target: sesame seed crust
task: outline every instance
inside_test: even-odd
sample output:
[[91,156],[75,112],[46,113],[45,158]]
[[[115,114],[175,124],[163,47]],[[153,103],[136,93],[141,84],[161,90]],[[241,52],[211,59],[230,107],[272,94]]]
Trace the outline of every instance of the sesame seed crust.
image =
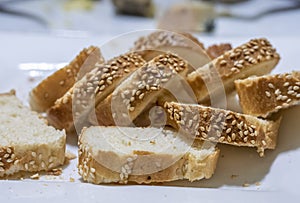
[[80,80],[75,84],[73,88],[68,91],[61,99],[57,100],[55,106],[51,108],[48,112],[48,116],[51,124],[59,128],[66,128],[67,130],[71,128],[73,124],[73,111],[75,116],[75,122],[86,115],[91,109],[110,94],[114,90],[117,85],[134,71],[146,63],[139,54],[134,52],[131,52],[114,58],[103,64],[96,63],[94,69],[88,73]]
[[[168,124],[187,133],[188,135],[198,139],[222,143],[239,146],[257,147],[260,156],[264,156],[264,149],[273,149],[276,144],[276,138],[278,131],[280,119],[275,122],[259,119],[255,117],[226,110],[218,109],[210,107],[206,107],[201,105],[194,105],[182,104],[174,102],[165,102],[164,107],[168,116]],[[185,124],[191,121],[190,126]],[[190,112],[187,108],[192,110]]]
[[[172,81],[177,79],[176,77],[185,75],[188,70],[188,66],[187,62],[178,57],[177,55],[169,53],[165,53],[156,57],[152,60],[148,62],[143,66],[135,72],[116,88],[117,89],[113,92],[111,100],[119,106],[124,106],[127,108],[119,109],[114,108],[115,113],[116,117],[114,119],[118,120],[118,125],[127,123],[128,121],[122,120],[124,119],[120,117],[129,118],[129,122],[133,121],[148,105],[156,101],[157,97],[162,93],[163,89],[171,85]],[[112,108],[110,106],[106,108]]]
[[[188,75],[188,81],[195,93],[199,102],[209,100],[209,94],[213,92],[208,92],[206,86],[206,82],[211,80],[215,77],[219,77],[221,79],[226,90],[230,90],[234,89],[234,80],[239,79],[246,78],[251,75],[261,75],[269,73],[276,65],[280,58],[279,54],[276,51],[272,46],[267,39],[262,38],[260,39],[253,39],[246,43],[240,46],[230,50],[226,52],[222,55],[216,58],[210,63],[200,68],[193,72]],[[214,87],[215,90],[219,87]]]
[[173,47],[176,46],[190,48],[195,49],[196,45],[197,45],[203,49],[205,49],[204,48],[203,44],[196,39],[196,38],[191,35],[187,33],[177,33],[169,31],[157,31],[145,36],[141,37],[136,41],[134,43],[134,47],[131,49],[134,51],[150,50],[157,49],[164,46],[169,46]]
[[243,112],[252,115],[267,118],[272,114],[280,110],[296,105],[300,104],[300,72],[293,71],[295,72],[289,73],[279,74],[257,77],[250,78],[242,80],[237,80],[235,83],[237,92],[239,96],[241,107],[242,105]]
[[62,68],[58,70],[38,84],[30,93],[30,98],[29,102],[32,109],[39,112],[44,112],[54,104],[57,99],[61,97],[73,86],[77,79],[82,77],[86,72],[94,68],[93,65],[97,60],[100,64],[104,62],[102,55],[98,47],[91,46],[83,49],[69,64]]

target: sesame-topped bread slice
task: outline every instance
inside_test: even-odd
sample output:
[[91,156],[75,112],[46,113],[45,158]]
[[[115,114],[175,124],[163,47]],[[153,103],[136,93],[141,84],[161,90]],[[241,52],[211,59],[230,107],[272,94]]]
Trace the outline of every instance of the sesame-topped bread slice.
[[53,106],[56,100],[61,97],[73,86],[75,82],[79,79],[86,73],[93,69],[96,62],[101,63],[105,62],[98,47],[91,46],[83,49],[69,64],[62,68],[56,71],[56,72],[49,76],[37,85],[30,93],[29,102],[32,109],[39,112],[44,112],[52,106]]
[[190,68],[189,72],[190,72],[206,64],[212,60],[205,51],[203,44],[190,34],[186,33],[178,33],[164,30],[160,30],[152,33],[146,36],[140,37],[136,42],[135,40],[134,46],[131,50],[138,51],[142,51],[143,58],[148,61],[159,55],[164,53],[169,52],[176,54],[186,61],[190,64]]
[[110,125],[114,124],[118,126],[128,126],[147,108],[155,103],[159,95],[163,93],[165,89],[172,88],[172,84],[174,84],[184,76],[188,70],[188,63],[174,54],[168,53],[156,57],[152,60],[148,62],[120,84],[111,95],[96,107],[95,113],[97,119],[93,120],[95,116],[91,115],[90,120],[93,124],[104,125]]
[[[139,54],[134,52],[131,52],[114,58],[103,64],[95,63],[96,68],[95,68],[84,76],[81,80],[77,81],[73,87],[62,97],[55,102],[55,105],[50,108],[48,112],[48,117],[49,123],[57,128],[62,129],[71,130],[75,124],[83,121],[91,110],[93,110],[96,105],[107,97],[115,88],[123,80],[136,70],[146,63]],[[74,115],[75,121],[73,118]]]
[[96,126],[85,128],[82,132],[79,138],[79,153],[78,170],[84,181],[95,184],[114,183],[119,183],[124,184],[133,182],[140,184],[144,183],[165,182],[186,179],[192,181],[211,178],[215,170],[219,154],[219,150],[214,147],[211,143],[204,143],[198,140],[194,142],[179,134],[170,130],[157,128],[149,128],[111,127]]
[[61,165],[64,163],[65,155],[66,135],[64,131],[59,131],[46,124],[45,120],[41,119],[39,115],[23,105],[19,99],[15,96],[15,92],[11,91],[10,93],[0,94],[0,174],[0,179],[9,175],[15,174],[22,171],[31,172],[44,171],[52,169]]
[[239,96],[240,104],[242,108],[244,113],[256,116],[265,118],[278,111],[292,106],[300,104],[300,72],[293,71],[295,72],[290,73],[271,75],[262,76],[258,77],[252,77],[242,80],[236,80],[235,83],[236,89]]
[[246,78],[252,75],[263,75],[269,73],[277,64],[280,58],[279,55],[269,42],[267,39],[262,38],[260,39],[253,39],[242,45],[224,53],[224,54],[216,58],[211,62],[188,75],[188,81],[194,92],[199,103],[210,101],[210,95],[219,95],[221,91],[225,91],[228,93],[234,89],[234,80]]
[[227,110],[220,109],[193,104],[182,104],[174,102],[165,102],[164,107],[166,110],[168,122],[167,123],[173,127],[199,139],[228,144],[238,146],[257,147],[257,152],[263,157],[265,149],[274,149],[276,146],[276,142],[281,118],[277,118],[275,121],[259,119],[259,118],[249,115],[237,113]]

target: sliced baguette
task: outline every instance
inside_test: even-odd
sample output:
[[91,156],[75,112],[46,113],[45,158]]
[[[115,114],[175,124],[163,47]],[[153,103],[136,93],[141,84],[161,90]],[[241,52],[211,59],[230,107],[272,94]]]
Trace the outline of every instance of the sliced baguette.
[[68,65],[57,71],[45,79],[36,86],[30,93],[29,102],[32,109],[39,112],[44,112],[52,106],[53,106],[56,100],[61,97],[73,86],[77,79],[79,79],[86,73],[93,69],[96,62],[103,63],[104,60],[98,47],[90,46],[90,47],[83,49]]
[[51,169],[59,166],[64,163],[65,155],[66,135],[64,131],[58,131],[45,123],[45,120],[41,119],[37,113],[31,111],[20,102],[16,97],[14,91],[9,92],[11,93],[0,94],[0,123],[1,121],[0,130],[0,178],[21,172],[21,171],[34,172]]
[[49,123],[59,129],[65,129],[68,131],[73,129],[75,123],[80,129],[81,121],[85,120],[91,110],[93,110],[96,105],[107,97],[115,88],[120,82],[126,78],[133,72],[144,64],[145,62],[139,54],[132,52],[114,58],[104,64],[95,63],[96,68],[85,75],[82,79],[75,83],[73,87],[62,97],[55,102],[55,104],[47,111]]
[[164,105],[167,115],[167,123],[177,129],[181,129],[189,135],[196,136],[197,139],[206,140],[238,146],[257,147],[257,152],[263,157],[265,149],[274,149],[276,146],[276,142],[280,124],[281,116],[274,121],[260,119],[256,117],[244,114],[237,113],[227,110],[220,109],[193,104],[182,104],[174,102],[165,102]]
[[268,40],[263,38],[259,39],[253,39],[246,43],[227,52],[213,60],[213,61],[189,74],[187,79],[196,96],[199,103],[205,102],[209,101],[212,96],[221,94],[225,90],[226,93],[231,92],[234,88],[234,80],[246,78],[252,75],[263,75],[269,73],[277,64],[280,58],[276,51],[269,42]]
[[239,96],[239,101],[244,113],[256,116],[265,118],[270,116],[275,113],[281,109],[283,109],[300,104],[300,72],[293,71],[295,72],[289,73],[272,75],[268,75],[259,77],[253,77],[242,80],[236,80],[235,83],[236,89]]
[[108,125],[129,126],[145,109],[150,107],[156,102],[159,95],[163,93],[164,88],[172,87],[177,78],[180,80],[179,76],[185,76],[188,70],[188,63],[177,56],[173,54],[167,53],[156,57],[147,63],[131,75],[119,85],[111,95],[97,105],[95,113],[97,119],[95,120],[95,116],[90,115],[90,122],[97,125]]
[[79,159],[78,170],[84,181],[96,184],[107,183],[118,183],[125,184],[128,182],[134,182],[139,184],[157,182],[163,182],[186,179],[192,181],[209,178],[213,175],[219,154],[219,150],[209,143],[204,144],[199,140],[194,142],[183,137],[179,134],[169,130],[165,130],[157,128],[139,128],[117,127],[97,127],[84,128],[79,138]]
[[141,51],[143,58],[148,61],[159,55],[164,53],[169,52],[176,54],[180,57],[188,62],[190,66],[190,72],[206,64],[212,60],[205,51],[203,44],[190,34],[186,33],[178,33],[164,30],[166,31],[160,30],[162,31],[157,31],[143,37],[140,37],[134,44],[133,51]]

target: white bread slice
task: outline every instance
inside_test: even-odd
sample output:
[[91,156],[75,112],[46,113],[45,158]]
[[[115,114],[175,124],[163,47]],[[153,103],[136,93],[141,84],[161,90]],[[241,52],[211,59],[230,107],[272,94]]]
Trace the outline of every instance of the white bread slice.
[[152,33],[146,36],[140,37],[134,44],[133,51],[140,51],[144,59],[148,61],[161,54],[165,53],[170,52],[177,55],[188,62],[190,66],[189,72],[203,66],[204,65],[211,61],[211,59],[205,51],[203,44],[190,34],[186,33],[178,33],[170,31],[165,30],[161,30]]
[[50,108],[47,113],[49,123],[59,129],[65,129],[68,131],[74,127],[74,124],[80,128],[81,124],[80,122],[86,119],[90,111],[94,109],[96,105],[107,97],[115,88],[121,82],[125,79],[132,73],[144,64],[145,62],[139,54],[134,52],[131,52],[114,58],[103,64],[95,63],[96,68],[85,75],[82,79],[75,83],[73,87],[62,97],[55,102],[55,105]]
[[280,124],[281,117],[275,119],[275,121],[259,119],[259,118],[249,115],[237,113],[232,111],[192,104],[184,104],[173,102],[165,102],[164,107],[166,110],[168,122],[166,123],[173,127],[187,133],[190,136],[196,136],[197,139],[208,140],[214,142],[229,144],[236,146],[257,147],[257,152],[263,157],[265,149],[274,149],[276,146],[276,142]]
[[242,80],[236,80],[235,83],[236,89],[239,96],[239,101],[244,113],[256,116],[265,118],[282,109],[286,109],[286,108],[300,104],[300,72],[293,71],[295,72],[289,73],[272,75],[268,75],[259,77],[252,77]]
[[14,91],[9,92],[11,93],[0,94],[0,174],[0,178],[17,173],[22,171],[33,172],[52,169],[61,165],[64,163],[65,155],[66,135],[64,131],[58,131],[45,123],[45,120],[41,119],[37,113],[31,111],[20,102],[16,97]]
[[151,107],[152,104],[156,103],[158,96],[164,92],[164,88],[172,87],[172,85],[182,78],[180,76],[184,77],[188,71],[188,63],[174,54],[166,53],[156,57],[150,61],[144,64],[141,68],[136,71],[120,84],[111,95],[97,105],[94,114],[90,115],[89,119],[92,124],[97,125],[103,125],[105,126],[114,124],[118,126],[128,126],[147,108]]
[[53,106],[56,100],[61,97],[73,86],[77,79],[79,79],[86,73],[93,69],[96,62],[101,63],[105,62],[98,47],[91,46],[83,49],[69,64],[62,68],[58,70],[54,73],[39,83],[30,93],[29,102],[32,109],[39,112],[44,112],[52,106]]
[[215,146],[208,142],[204,143],[198,140],[194,142],[179,134],[169,130],[165,130],[157,128],[140,128],[118,127],[105,127],[96,126],[88,128],[84,128],[79,138],[79,159],[78,170],[84,181],[96,184],[107,183],[121,183],[134,182],[139,184],[144,183],[163,182],[186,179],[193,181],[211,177],[216,167],[219,151]]
[[212,96],[221,94],[224,90],[228,93],[234,90],[234,80],[246,78],[252,75],[263,75],[269,73],[277,64],[280,58],[279,55],[269,42],[267,39],[262,38],[260,39],[253,39],[246,43],[227,52],[216,58],[211,62],[189,74],[187,79],[196,96],[199,103],[208,102]]

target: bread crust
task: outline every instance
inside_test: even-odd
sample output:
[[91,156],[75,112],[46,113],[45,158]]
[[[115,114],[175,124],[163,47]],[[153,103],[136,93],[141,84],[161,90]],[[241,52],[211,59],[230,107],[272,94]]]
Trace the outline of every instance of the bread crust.
[[[262,38],[260,39],[254,39],[238,47],[226,52],[209,63],[201,68],[199,68],[187,76],[187,81],[188,81],[196,96],[199,103],[203,103],[210,100],[211,95],[218,95],[223,89],[227,93],[231,92],[234,88],[234,80],[246,78],[252,75],[263,75],[269,73],[277,64],[280,58],[279,54],[276,51],[272,46],[267,39]],[[220,84],[216,84],[219,79],[220,79]]]
[[211,59],[207,54],[205,50],[204,45],[196,38],[188,33],[178,33],[169,31],[165,31],[161,30],[162,31],[157,31],[143,37],[140,37],[134,44],[133,51],[141,51],[142,56],[147,62],[159,55],[170,52],[175,54],[185,60],[189,63],[189,72],[191,72],[199,67],[201,67],[205,64],[211,61]]
[[38,84],[30,93],[29,102],[32,109],[39,112],[44,112],[52,106],[53,106],[56,100],[61,97],[73,86],[77,79],[79,79],[86,73],[93,69],[96,62],[103,63],[104,60],[98,47],[91,46],[83,49],[69,64],[62,68],[58,70]]
[[73,128],[74,124],[79,128],[81,128],[81,122],[86,120],[89,112],[100,102],[106,98],[115,88],[116,86],[133,72],[145,63],[145,62],[138,53],[131,52],[112,59],[104,64],[95,63],[96,68],[85,75],[82,79],[75,83],[73,87],[62,97],[55,102],[55,105],[50,108],[47,113],[47,116],[49,123],[59,129],[65,129],[68,131]]
[[165,102],[164,107],[168,116],[168,120],[167,123],[176,129],[184,132],[188,135],[197,139],[206,140],[214,142],[228,144],[236,146],[257,147],[257,152],[263,157],[265,149],[274,149],[276,146],[276,142],[281,120],[281,117],[277,118],[273,121],[260,119],[249,115],[232,112],[232,111],[197,105],[182,104],[174,102]]
[[270,75],[265,76],[248,78],[243,80],[236,80],[235,85],[239,98],[240,104],[242,108],[244,113],[256,116],[265,118],[269,117],[280,110],[288,108],[300,104],[300,72],[293,71],[295,72],[290,73]]
[[[87,182],[96,184],[111,183],[117,183],[124,184],[131,183],[146,184],[153,183],[166,182],[186,179],[192,182],[193,181],[199,180],[204,178],[208,179],[212,176],[215,170],[218,158],[220,152],[218,148],[210,154],[205,158],[201,159],[188,151],[183,157],[167,168],[157,172],[151,174],[145,175],[139,175],[127,174],[128,177],[124,177],[122,173],[109,169],[105,167],[98,162],[96,156],[101,152],[96,152],[91,149],[88,145],[81,142],[81,138],[79,138],[79,156],[78,173],[82,176],[83,180]],[[198,140],[193,146],[197,147]],[[85,133],[84,129],[81,136]],[[201,147],[198,148],[201,150]]]
[[187,62],[183,60],[176,55],[168,53],[159,56],[148,62],[120,84],[110,96],[97,105],[95,112],[97,120],[96,124],[105,126],[109,125],[128,126],[147,108],[156,103],[158,96],[163,93],[163,88],[166,88],[172,85],[174,79],[180,75],[185,76],[188,70],[188,66]]

